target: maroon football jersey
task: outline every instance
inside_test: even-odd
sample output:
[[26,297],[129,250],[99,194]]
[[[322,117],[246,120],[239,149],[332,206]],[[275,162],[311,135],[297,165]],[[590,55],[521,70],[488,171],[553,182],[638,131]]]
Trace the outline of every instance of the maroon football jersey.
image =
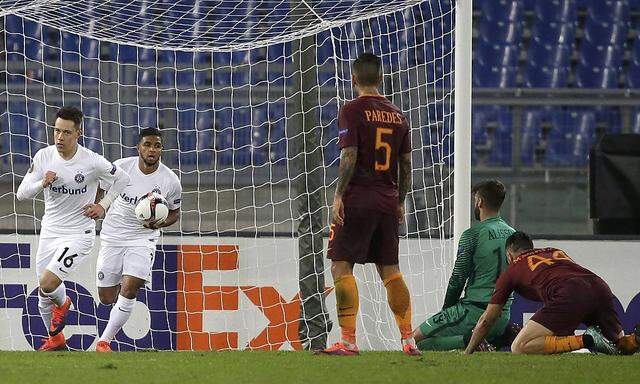
[[355,170],[343,198],[345,206],[367,208],[395,214],[398,204],[398,191],[397,187],[398,171],[398,159],[400,155],[411,151],[408,122],[399,109],[383,96],[361,96],[347,103],[340,109],[338,122],[339,130],[339,140],[338,144],[341,149],[353,146],[357,147],[357,161]]
[[547,302],[551,293],[554,285],[575,277],[589,278],[598,277],[592,272],[574,262],[561,250],[553,248],[542,248],[529,251],[522,254],[501,274],[496,283],[496,287],[490,302],[492,304],[504,305],[512,292],[514,291],[529,300]]

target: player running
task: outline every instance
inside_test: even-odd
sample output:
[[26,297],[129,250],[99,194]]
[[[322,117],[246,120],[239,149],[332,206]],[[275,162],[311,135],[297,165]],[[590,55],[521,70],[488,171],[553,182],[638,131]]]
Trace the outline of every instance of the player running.
[[[101,245],[97,263],[97,284],[100,301],[106,305],[115,303],[110,312],[109,321],[96,346],[97,352],[111,352],[110,343],[129,318],[135,304],[138,290],[151,280],[151,274],[157,242],[160,234],[159,228],[169,226],[177,222],[181,201],[181,184],[176,174],[160,162],[162,147],[161,131],[155,128],[147,128],[140,132],[137,146],[139,155],[118,160],[114,163],[129,173],[131,181],[114,203],[104,219],[100,236]],[[143,226],[135,216],[135,208],[140,198],[152,192],[160,193],[166,198],[170,214],[164,222],[152,222]]]
[[[469,341],[473,328],[487,306],[495,287],[499,275],[508,265],[505,252],[505,241],[514,231],[500,216],[500,210],[506,194],[504,185],[496,180],[488,180],[475,185],[472,189],[474,201],[474,212],[477,223],[463,233],[459,241],[458,252],[454,268],[448,285],[442,310],[429,318],[412,333],[420,350],[442,350],[463,349]],[[505,310],[488,333],[489,342],[495,343],[496,339],[504,334],[509,318],[509,310],[512,300],[508,300],[504,306]],[[466,285],[464,297],[459,297]]]
[[[81,134],[82,112],[74,107],[64,106],[57,112],[54,130],[54,138],[55,144],[42,149],[35,154],[31,167],[17,190],[16,196],[19,201],[33,198],[44,191],[45,210],[42,221],[36,258],[36,271],[39,282],[38,308],[50,336],[38,350],[43,351],[66,349],[66,341],[62,331],[65,326],[66,316],[71,306],[71,300],[66,294],[64,280],[87,258],[94,244],[95,234],[95,219],[102,217],[110,205],[129,182],[129,175],[103,157],[79,145],[77,141]],[[110,182],[112,186],[98,204],[94,203],[99,180]]]
[[[486,310],[478,321],[465,353],[472,354],[475,348],[495,322],[512,292],[516,292],[529,300],[542,301],[544,304],[525,325],[512,344],[511,349],[513,353],[538,354],[554,354],[586,348],[595,351],[610,354],[632,354],[638,351],[638,336],[634,334],[625,336],[613,304],[614,297],[608,285],[597,275],[573,262],[562,250],[552,248],[534,249],[531,239],[524,232],[516,232],[507,239],[506,248],[510,265],[497,281],[495,291]],[[575,336],[575,330],[582,322],[589,327],[583,335]]]
[[412,336],[410,295],[399,269],[398,255],[399,225],[404,219],[404,201],[411,183],[411,148],[408,122],[399,109],[377,91],[382,79],[382,68],[380,58],[370,53],[363,53],[353,64],[353,84],[360,97],[345,104],[339,111],[339,145],[341,152],[338,181],[333,204],[333,222],[330,227],[328,258],[332,260],[331,269],[334,281],[337,304],[338,319],[342,332],[342,340],[321,352],[333,355],[355,355],[359,353],[356,343],[356,320],[359,304],[358,290],[353,273],[354,264],[375,263],[386,290],[388,302],[399,326],[404,354],[419,355]]

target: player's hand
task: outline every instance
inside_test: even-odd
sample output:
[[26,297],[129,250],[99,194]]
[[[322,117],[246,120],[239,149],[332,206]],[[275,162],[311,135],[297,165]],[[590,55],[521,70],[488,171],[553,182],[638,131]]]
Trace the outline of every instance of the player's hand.
[[340,225],[344,225],[344,216],[345,218],[344,210],[344,206],[342,198],[338,196],[334,196],[333,207],[333,223]]
[[45,188],[46,188],[52,184],[57,178],[56,173],[52,171],[47,171],[42,181],[42,187]]
[[89,204],[83,207],[83,215],[92,219],[96,219],[103,218],[105,214],[105,211],[103,207],[99,204]]
[[404,204],[400,204],[397,206],[397,210],[396,212],[398,219],[399,224],[401,224],[404,222],[405,214],[405,209]]
[[163,227],[164,221],[160,222],[156,220],[154,221],[150,221],[142,225],[146,228],[155,230],[156,229]]

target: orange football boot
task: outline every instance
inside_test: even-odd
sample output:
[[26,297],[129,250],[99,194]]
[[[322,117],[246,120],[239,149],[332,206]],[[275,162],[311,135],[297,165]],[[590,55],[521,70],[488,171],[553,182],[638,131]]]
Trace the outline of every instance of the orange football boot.
[[60,333],[64,328],[67,315],[72,304],[70,299],[67,295],[65,302],[59,307],[55,306],[52,312],[52,317],[51,324],[49,330],[50,336],[54,336]]
[[403,353],[409,356],[421,356],[422,354],[422,352],[416,348],[417,347],[413,344],[405,344],[403,347]]
[[63,334],[59,332],[59,334],[50,337],[46,339],[44,343],[37,351],[50,351],[67,350],[66,340]]
[[100,352],[105,353],[112,352],[112,350],[109,343],[105,341],[99,341],[96,346],[96,352]]
[[354,345],[348,346],[341,342],[337,342],[330,347],[320,351],[319,352],[323,354],[331,355],[348,356],[359,355],[359,349]]

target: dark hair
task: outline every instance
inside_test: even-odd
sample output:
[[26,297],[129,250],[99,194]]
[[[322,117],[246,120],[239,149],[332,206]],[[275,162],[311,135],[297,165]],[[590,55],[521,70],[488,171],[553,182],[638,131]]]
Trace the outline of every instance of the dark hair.
[[65,120],[73,121],[76,129],[79,129],[83,118],[83,114],[81,110],[76,107],[72,106],[62,106],[58,111],[55,118],[59,118]]
[[146,128],[142,130],[139,132],[138,143],[140,143],[144,137],[149,136],[157,136],[161,138],[162,138],[161,131],[157,128]]
[[365,86],[376,86],[380,83],[382,74],[382,63],[380,57],[371,53],[363,53],[353,62],[352,70],[359,84]]
[[504,185],[500,181],[496,180],[486,180],[475,185],[472,189],[472,194],[478,194],[483,200],[488,208],[495,211],[499,211],[505,198],[506,193]]
[[505,249],[511,249],[513,252],[526,251],[534,248],[533,243],[529,236],[525,232],[517,231],[507,238],[505,245]]

